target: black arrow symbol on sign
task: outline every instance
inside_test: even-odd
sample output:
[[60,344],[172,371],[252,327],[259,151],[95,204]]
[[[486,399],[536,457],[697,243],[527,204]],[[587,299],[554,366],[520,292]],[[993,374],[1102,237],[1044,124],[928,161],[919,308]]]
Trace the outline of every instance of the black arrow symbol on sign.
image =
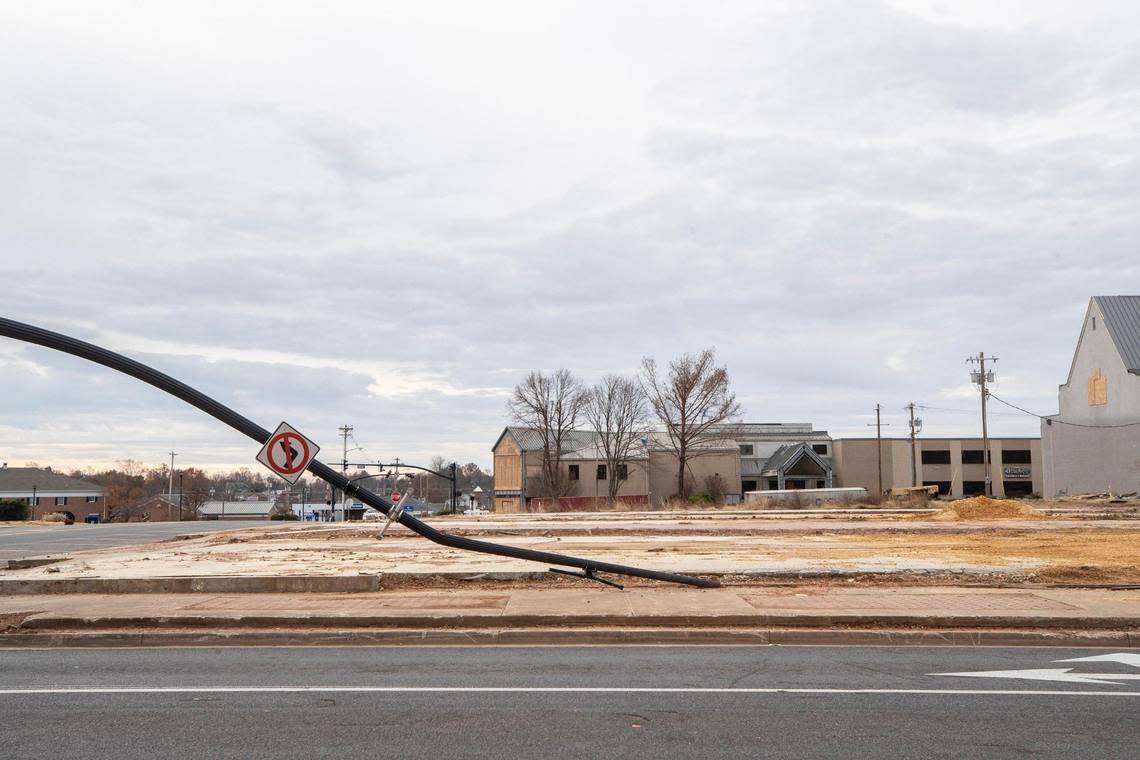
[[291,440],[284,439],[280,442],[285,458],[285,469],[290,472],[293,468],[293,463],[295,458],[299,457],[301,452],[296,448]]

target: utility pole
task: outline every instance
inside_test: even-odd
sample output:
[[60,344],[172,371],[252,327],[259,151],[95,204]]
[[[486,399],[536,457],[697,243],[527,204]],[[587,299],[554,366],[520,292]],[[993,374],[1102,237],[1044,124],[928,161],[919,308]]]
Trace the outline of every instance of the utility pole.
[[[881,500],[884,494],[883,483],[883,467],[882,444],[881,427],[883,426],[881,422],[881,404],[877,403],[875,408],[876,416],[876,421],[874,425],[876,428],[877,452],[878,472],[878,495]],[[887,422],[887,426],[891,425]]]
[[168,477],[168,499],[172,501],[173,489],[174,460],[177,452],[171,451],[170,454],[171,462]]
[[909,422],[912,458],[912,487],[918,487],[917,466],[918,461],[917,452],[917,444],[916,440],[917,434],[921,429],[922,424],[922,420],[914,418],[916,404],[912,401],[905,407],[909,412]]
[[[348,448],[347,446],[348,440],[353,431],[353,426],[347,424],[338,428],[343,440],[342,467],[342,475],[346,475],[347,471],[347,454]],[[348,517],[347,508],[342,507],[342,520],[348,522]],[[335,493],[334,491],[333,516],[335,522],[335,512],[336,506]],[[347,492],[343,495],[347,498]]]
[[979,352],[978,356],[968,358],[966,363],[978,363],[978,370],[971,370],[971,381],[979,386],[981,397],[981,412],[983,447],[984,481],[984,494],[990,498],[993,494],[991,468],[991,458],[988,437],[987,412],[988,389],[987,384],[994,381],[994,371],[986,369],[986,362],[997,363],[998,357],[987,357],[983,352]]

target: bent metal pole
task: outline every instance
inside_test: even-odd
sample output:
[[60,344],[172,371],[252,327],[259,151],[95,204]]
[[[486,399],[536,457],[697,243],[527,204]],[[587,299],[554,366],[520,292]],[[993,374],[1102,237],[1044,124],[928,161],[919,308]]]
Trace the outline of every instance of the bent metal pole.
[[[184,383],[139,362],[93,344],[31,325],[0,317],[0,335],[67,353],[124,373],[177,397],[262,444],[267,443],[271,433],[238,413]],[[399,516],[399,523],[432,542],[453,548],[581,569],[588,576],[598,572],[631,576],[703,587],[718,587],[719,583],[706,579],[609,563],[465,538],[440,531],[405,513]],[[314,460],[307,469],[313,475],[385,514],[393,507],[392,502],[361,487],[319,461]]]

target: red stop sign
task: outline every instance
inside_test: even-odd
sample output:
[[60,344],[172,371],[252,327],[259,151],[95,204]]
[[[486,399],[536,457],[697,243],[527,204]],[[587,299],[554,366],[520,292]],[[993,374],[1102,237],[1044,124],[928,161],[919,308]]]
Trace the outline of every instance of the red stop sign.
[[393,491],[391,494],[390,499],[393,503],[398,502],[402,495],[397,491]]

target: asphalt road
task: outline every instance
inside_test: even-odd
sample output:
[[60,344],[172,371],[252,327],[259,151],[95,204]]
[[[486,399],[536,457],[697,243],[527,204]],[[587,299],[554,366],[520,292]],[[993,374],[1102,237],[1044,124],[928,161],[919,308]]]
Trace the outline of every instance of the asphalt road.
[[181,534],[240,529],[258,525],[270,525],[269,521],[195,521],[191,522],[77,524],[73,525],[36,525],[0,527],[0,561],[52,554],[65,554],[69,552],[159,541]]
[[[970,648],[751,647],[427,648],[389,648],[0,650],[0,755],[8,757],[116,758],[380,758],[874,757],[878,758],[1041,757],[1135,758],[1140,734],[1140,651]],[[1102,674],[1089,683],[1014,677],[974,677],[936,673],[1022,671],[1063,679],[1076,672]],[[1108,655],[1108,661],[1060,663],[1056,660]]]

